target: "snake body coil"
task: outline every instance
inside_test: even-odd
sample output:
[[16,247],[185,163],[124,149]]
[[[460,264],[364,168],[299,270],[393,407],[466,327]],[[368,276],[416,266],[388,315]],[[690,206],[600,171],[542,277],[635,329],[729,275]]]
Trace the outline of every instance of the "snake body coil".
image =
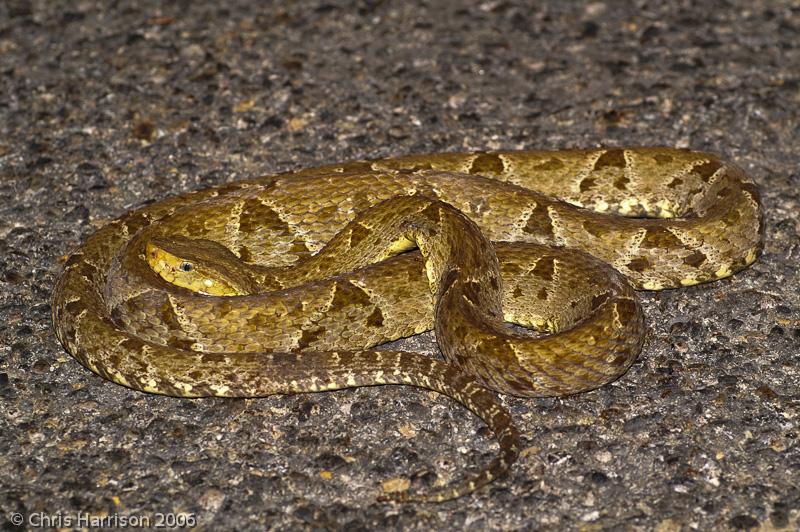
[[[632,287],[652,290],[685,286],[726,277],[754,262],[761,248],[763,229],[758,191],[739,168],[705,153],[659,148],[570,151],[441,154],[349,163],[244,181],[168,199],[137,209],[101,228],[69,257],[53,295],[53,318],[59,340],[76,359],[102,377],[138,390],[184,397],[221,396],[249,397],[395,383],[429,388],[451,396],[479,415],[499,438],[500,456],[472,480],[422,496],[398,494],[394,500],[444,500],[464,495],[504,473],[518,452],[517,434],[506,411],[485,387],[516,396],[562,395],[593,389],[624,374],[641,349],[645,327]],[[175,274],[157,273],[148,258],[185,255],[210,269],[230,296],[209,296],[174,284]],[[434,328],[446,363],[413,353],[373,350],[374,345]],[[508,322],[552,333],[538,338],[509,326]]]

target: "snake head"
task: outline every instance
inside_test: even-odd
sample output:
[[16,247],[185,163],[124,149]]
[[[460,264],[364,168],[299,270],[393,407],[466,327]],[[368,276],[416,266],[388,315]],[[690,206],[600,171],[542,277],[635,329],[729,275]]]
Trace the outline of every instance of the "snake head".
[[146,243],[146,260],[152,270],[167,282],[200,294],[219,296],[236,296],[253,294],[258,291],[256,284],[247,272],[248,266],[244,264],[231,251],[221,244],[206,239],[194,239],[178,236],[154,237]]

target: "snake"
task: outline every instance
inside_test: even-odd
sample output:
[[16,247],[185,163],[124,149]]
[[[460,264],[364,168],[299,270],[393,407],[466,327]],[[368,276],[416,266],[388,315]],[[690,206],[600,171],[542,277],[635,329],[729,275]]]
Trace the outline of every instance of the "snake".
[[[562,396],[595,389],[624,375],[642,349],[646,328],[636,291],[680,288],[725,278],[755,262],[763,246],[764,223],[758,188],[739,166],[708,153],[664,147],[634,147],[561,150],[443,153],[346,162],[236,181],[145,204],[100,227],[69,255],[52,291],[52,317],[57,338],[76,360],[103,378],[135,390],[178,397],[257,397],[387,384],[413,385],[447,395],[479,416],[498,440],[499,451],[491,463],[465,480],[420,493],[396,491],[378,497],[384,501],[440,502],[467,495],[506,473],[520,453],[520,437],[508,412],[494,393],[523,397]],[[433,328],[443,359],[380,346]]]

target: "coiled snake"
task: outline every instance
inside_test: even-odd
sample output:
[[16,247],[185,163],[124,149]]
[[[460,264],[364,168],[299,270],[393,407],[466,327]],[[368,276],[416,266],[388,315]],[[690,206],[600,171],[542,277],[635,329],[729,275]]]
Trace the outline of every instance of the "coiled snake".
[[[170,198],[137,209],[101,228],[71,254],[55,286],[52,309],[58,339],[77,360],[104,378],[138,390],[176,396],[250,397],[391,383],[416,385],[449,395],[481,416],[499,440],[500,454],[491,465],[467,481],[423,495],[394,493],[388,499],[438,501],[465,495],[503,473],[517,456],[519,439],[509,416],[487,388],[517,396],[563,395],[593,389],[622,375],[640,352],[644,333],[643,317],[633,289],[659,290],[724,278],[754,262],[762,246],[761,206],[756,188],[738,167],[705,153],[661,148],[437,154],[348,163],[243,181]],[[434,328],[446,363],[415,353],[371,349],[376,345]],[[552,333],[538,338],[508,322]]]

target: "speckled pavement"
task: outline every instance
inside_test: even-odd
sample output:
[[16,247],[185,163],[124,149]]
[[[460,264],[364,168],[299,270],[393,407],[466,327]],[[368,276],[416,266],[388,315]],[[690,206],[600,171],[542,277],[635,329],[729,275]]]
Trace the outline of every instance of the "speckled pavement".
[[[5,530],[103,525],[195,525],[204,529],[634,530],[797,529],[800,525],[800,281],[800,192],[800,7],[793,1],[708,0],[704,2],[338,1],[269,2],[239,1],[120,2],[3,0],[0,4],[0,525]],[[256,175],[350,159],[449,150],[587,147],[630,145],[673,145],[716,152],[746,168],[762,189],[767,225],[765,253],[753,267],[723,282],[642,296],[651,330],[639,360],[623,378],[599,390],[567,398],[533,400],[503,398],[522,432],[524,452],[510,474],[470,497],[439,505],[385,505],[374,500],[384,489],[420,489],[456,480],[490,461],[497,446],[478,419],[448,399],[427,391],[395,386],[249,400],[185,400],[141,394],[104,381],[73,361],[55,339],[50,320],[49,295],[64,256],[96,228],[138,204],[184,191]],[[399,344],[436,354],[430,334]]]

